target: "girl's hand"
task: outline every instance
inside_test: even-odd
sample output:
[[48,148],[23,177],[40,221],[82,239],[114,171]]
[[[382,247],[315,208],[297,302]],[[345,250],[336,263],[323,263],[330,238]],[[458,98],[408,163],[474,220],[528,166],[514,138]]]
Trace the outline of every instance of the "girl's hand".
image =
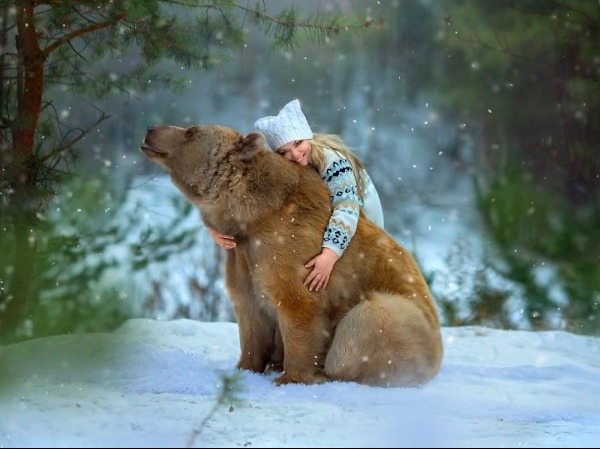
[[321,253],[306,263],[305,268],[315,267],[313,269],[305,279],[304,284],[308,286],[310,292],[314,289],[317,293],[321,289],[325,289],[328,283],[334,265],[337,261],[339,257],[334,251],[328,248],[323,248]]
[[217,245],[218,244],[221,248],[226,249],[232,249],[236,247],[236,244],[233,236],[222,234],[215,230],[207,226],[209,233]]

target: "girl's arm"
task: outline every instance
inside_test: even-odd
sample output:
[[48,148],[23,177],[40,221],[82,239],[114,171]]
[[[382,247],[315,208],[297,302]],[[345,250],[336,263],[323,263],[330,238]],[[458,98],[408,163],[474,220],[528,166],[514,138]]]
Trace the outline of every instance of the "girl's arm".
[[333,211],[324,235],[321,253],[306,263],[307,268],[314,267],[305,279],[304,283],[309,289],[317,291],[327,286],[334,265],[344,252],[356,231],[360,210],[360,200],[358,194],[358,189],[352,168],[347,160],[339,156],[328,161],[327,167],[322,171],[322,176],[328,187],[330,192]]

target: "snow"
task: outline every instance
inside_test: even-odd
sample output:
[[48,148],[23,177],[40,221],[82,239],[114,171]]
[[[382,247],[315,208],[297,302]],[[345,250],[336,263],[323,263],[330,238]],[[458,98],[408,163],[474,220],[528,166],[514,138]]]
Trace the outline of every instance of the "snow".
[[[315,386],[299,385],[274,386],[272,376],[234,370],[240,352],[237,325],[231,322],[131,319],[112,333],[74,334],[35,339],[0,347],[0,447],[596,447],[600,441],[600,338],[555,331],[536,332],[499,330],[482,327],[446,327],[442,328],[445,353],[440,374],[422,388],[381,388],[337,381]],[[219,403],[223,376],[240,373],[240,388],[235,401]]]

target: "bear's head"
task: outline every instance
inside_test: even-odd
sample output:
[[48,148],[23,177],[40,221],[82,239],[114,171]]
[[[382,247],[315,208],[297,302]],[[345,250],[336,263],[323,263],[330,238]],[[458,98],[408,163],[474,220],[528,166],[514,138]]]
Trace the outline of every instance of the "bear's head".
[[156,125],[148,129],[147,134],[140,148],[148,158],[159,165],[169,173],[175,185],[195,204],[212,201],[221,193],[228,190],[228,184],[235,183],[237,178],[245,171],[242,166],[246,164],[259,152],[267,152],[263,136],[258,133],[252,133],[246,136],[231,128],[215,125],[198,125],[187,128],[163,125]]

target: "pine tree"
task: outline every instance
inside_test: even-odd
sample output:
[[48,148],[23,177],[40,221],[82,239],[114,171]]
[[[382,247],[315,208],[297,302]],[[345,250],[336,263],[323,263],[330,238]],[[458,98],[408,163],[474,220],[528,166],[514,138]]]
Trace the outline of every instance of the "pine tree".
[[[96,128],[109,116],[100,110],[95,121],[85,128],[70,126],[57,113],[48,94],[55,88],[68,94],[94,99],[132,90],[142,94],[150,89],[175,87],[183,81],[160,69],[161,61],[173,61],[187,70],[209,70],[226,59],[230,51],[242,47],[246,39],[248,22],[269,37],[274,46],[295,50],[304,37],[316,42],[369,25],[364,23],[346,23],[347,19],[337,14],[306,14],[296,8],[285,8],[275,14],[270,14],[265,1],[258,1],[252,6],[228,0],[179,0],[125,0],[121,1],[87,0],[74,1],[8,0],[1,4],[0,45],[0,222],[2,229],[0,252],[14,257],[0,273],[0,333],[7,333],[20,318],[27,300],[34,270],[37,247],[36,231],[40,214],[73,169],[78,145],[90,129]],[[120,73],[105,70],[102,64],[107,61],[122,61]]]

